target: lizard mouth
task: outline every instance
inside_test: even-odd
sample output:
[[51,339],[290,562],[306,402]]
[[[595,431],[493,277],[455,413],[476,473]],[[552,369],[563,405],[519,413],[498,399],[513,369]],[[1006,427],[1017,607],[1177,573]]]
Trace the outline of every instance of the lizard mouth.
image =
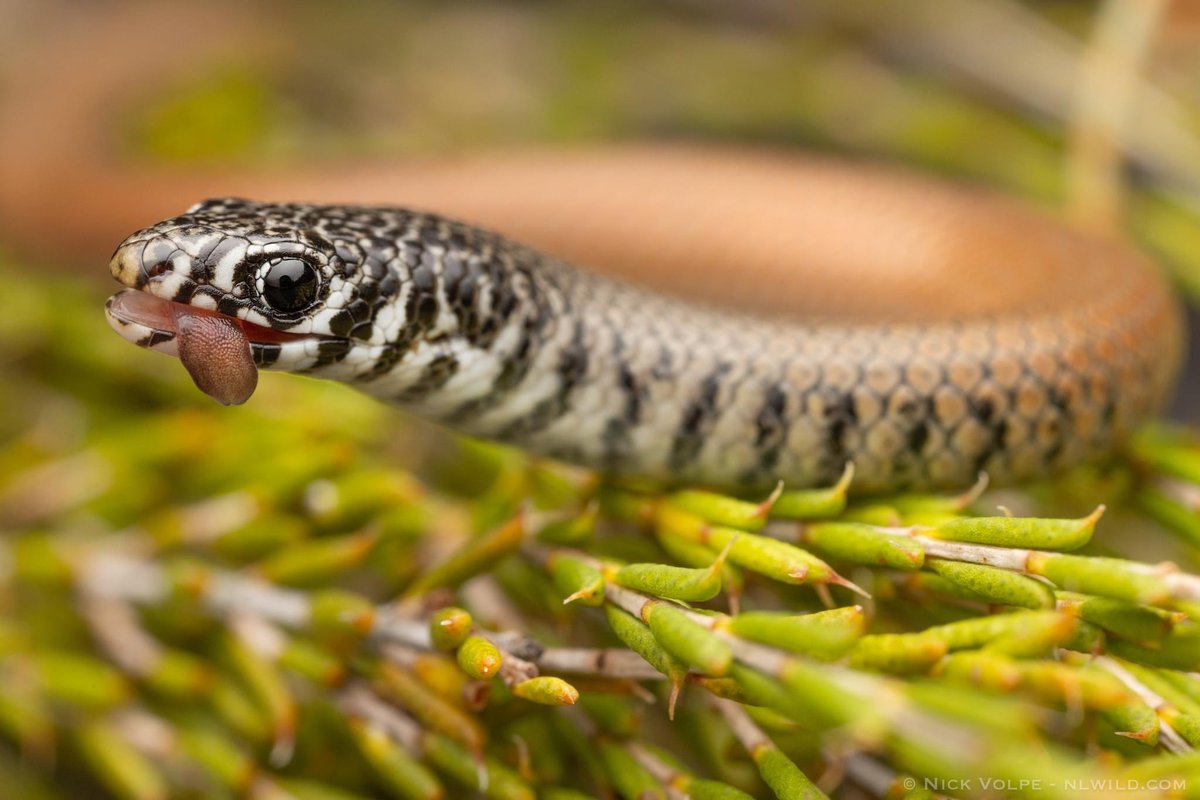
[[106,304],[106,312],[110,325],[125,338],[141,346],[178,355],[174,348],[163,348],[165,344],[178,338],[180,319],[187,318],[219,317],[240,328],[250,345],[275,345],[322,337],[315,334],[297,334],[280,331],[213,311],[173,301],[133,289],[125,289],[111,296]]
[[124,338],[142,347],[178,357],[199,389],[222,404],[231,405],[246,402],[256,389],[258,366],[270,363],[286,348],[304,348],[325,337],[309,334],[294,334],[275,330],[211,310],[200,308],[135,290],[125,289],[110,297],[106,304],[106,315],[111,327]]

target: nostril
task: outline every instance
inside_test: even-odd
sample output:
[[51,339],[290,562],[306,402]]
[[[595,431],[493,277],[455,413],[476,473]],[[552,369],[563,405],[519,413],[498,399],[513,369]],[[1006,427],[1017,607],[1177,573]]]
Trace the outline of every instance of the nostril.
[[159,278],[173,271],[173,266],[179,255],[179,249],[176,243],[168,237],[158,236],[149,239],[142,245],[136,262],[139,266],[138,275],[139,286],[143,286],[154,278]]
[[171,263],[166,261],[162,261],[144,270],[145,279],[148,280],[165,274],[171,270]]
[[140,284],[144,285],[153,279],[168,274],[172,269],[172,264],[168,261],[160,261],[150,266],[143,265],[140,278]]

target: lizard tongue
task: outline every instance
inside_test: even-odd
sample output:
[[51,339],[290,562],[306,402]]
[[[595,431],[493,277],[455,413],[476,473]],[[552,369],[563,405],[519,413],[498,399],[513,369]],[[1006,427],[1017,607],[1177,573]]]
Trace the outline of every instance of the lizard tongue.
[[200,390],[224,405],[238,405],[247,401],[256,389],[258,373],[252,355],[249,341],[242,327],[231,318],[210,314],[192,313],[184,306],[172,306],[180,360]]

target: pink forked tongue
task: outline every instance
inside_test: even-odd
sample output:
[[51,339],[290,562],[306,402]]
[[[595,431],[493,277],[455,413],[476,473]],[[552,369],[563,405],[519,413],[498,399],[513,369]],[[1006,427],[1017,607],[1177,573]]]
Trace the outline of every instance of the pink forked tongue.
[[172,309],[177,335],[177,341],[180,360],[200,390],[224,405],[238,405],[248,400],[256,389],[258,373],[254,363],[249,342],[243,329],[231,318],[210,314],[190,313],[185,306]]

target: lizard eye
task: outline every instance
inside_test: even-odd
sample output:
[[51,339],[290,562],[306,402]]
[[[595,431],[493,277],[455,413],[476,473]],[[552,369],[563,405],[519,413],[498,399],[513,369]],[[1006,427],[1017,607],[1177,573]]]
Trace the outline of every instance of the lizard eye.
[[267,263],[261,275],[260,293],[264,301],[272,308],[278,311],[292,313],[305,310],[315,302],[318,296],[320,285],[320,279],[316,269],[310,263],[298,258],[291,257],[274,260]]

